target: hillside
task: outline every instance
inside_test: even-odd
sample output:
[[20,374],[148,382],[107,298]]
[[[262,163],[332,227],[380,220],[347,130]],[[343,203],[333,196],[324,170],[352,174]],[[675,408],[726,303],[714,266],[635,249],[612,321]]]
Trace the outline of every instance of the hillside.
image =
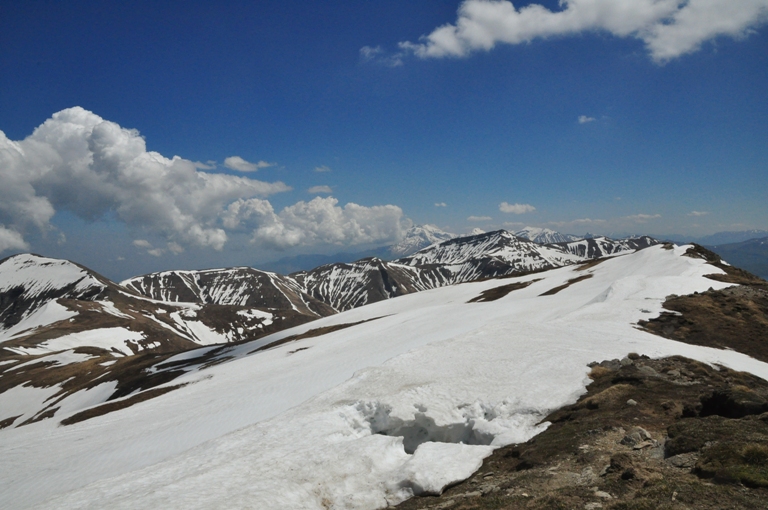
[[764,278],[768,278],[768,237],[761,237],[735,243],[722,244],[708,246],[707,247],[734,265],[745,269]]

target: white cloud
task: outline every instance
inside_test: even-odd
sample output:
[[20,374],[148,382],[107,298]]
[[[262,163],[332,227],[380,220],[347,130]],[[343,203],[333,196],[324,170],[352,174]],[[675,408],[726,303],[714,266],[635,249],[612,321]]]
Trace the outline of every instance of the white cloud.
[[499,211],[506,213],[518,214],[522,214],[530,212],[535,211],[535,207],[529,204],[521,204],[517,203],[513,204],[510,204],[506,202],[502,202],[499,206]]
[[624,218],[637,223],[645,223],[649,220],[661,218],[661,214],[655,214],[651,215],[647,214],[635,214],[637,215],[626,216]]
[[11,141],[0,130],[0,222],[22,235],[28,228],[37,228],[44,232],[52,229],[49,221],[57,210],[67,210],[84,219],[97,219],[109,213],[130,226],[147,228],[171,241],[221,249],[227,239],[225,231],[219,226],[220,216],[228,204],[240,198],[263,197],[292,189],[281,182],[268,183],[244,177],[220,174],[211,174],[197,170],[193,162],[177,157],[170,159],[156,152],[147,151],[144,139],[134,130],[123,128],[79,107],[57,112],[23,141]]
[[489,216],[476,216],[472,215],[474,216],[468,216],[467,221],[479,222],[488,221],[492,220],[493,218]]
[[447,207],[447,204],[444,202],[439,202],[434,204],[435,207]]
[[594,117],[590,117],[585,115],[578,116],[578,120],[579,124],[584,124],[588,123],[593,122],[596,120]]
[[692,211],[687,215],[690,216],[697,217],[704,216],[708,214],[708,212],[704,211]]
[[390,55],[380,46],[373,47],[365,46],[359,49],[361,60],[366,63],[373,62],[390,67],[396,67],[404,65],[402,60],[403,54],[402,52]]
[[24,240],[22,235],[15,230],[9,229],[2,225],[0,225],[0,253],[1,253],[7,250],[25,250],[29,248],[27,243]]
[[457,23],[440,26],[428,35],[421,37],[419,43],[401,42],[401,52],[410,52],[421,58],[464,57],[475,51],[492,49],[496,44],[521,44],[540,38],[569,36],[587,32],[607,32],[618,37],[633,37],[643,41],[652,58],[657,62],[663,62],[698,50],[703,43],[720,36],[736,38],[746,37],[750,31],[768,20],[768,0],[560,0],[561,10],[552,11],[539,4],[533,3],[517,9],[509,0],[466,0],[459,6]]
[[324,185],[317,185],[319,186],[314,186],[309,188],[308,191],[309,193],[313,194],[328,193],[332,193],[332,189],[330,186]]
[[277,165],[274,163],[269,163],[264,161],[260,161],[256,163],[249,162],[238,156],[233,156],[225,158],[224,163],[226,167],[239,172],[254,172],[259,170],[259,169],[271,167]]
[[338,206],[338,200],[332,197],[317,197],[308,202],[301,201],[276,213],[268,201],[259,199],[239,200],[230,205],[225,216],[224,223],[229,228],[241,228],[252,229],[252,241],[280,249],[300,245],[327,244],[352,245],[379,242],[394,242],[402,238],[403,233],[411,226],[411,221],[404,217],[401,209],[393,205],[366,207],[350,202],[343,207]]
[[332,171],[331,168],[325,165],[324,165],[313,168],[315,172],[318,172],[322,173],[325,172],[330,172]]
[[169,242],[167,245],[167,249],[171,252],[175,254],[179,254],[184,252],[185,251],[183,247],[177,243],[175,242]]
[[[208,173],[197,168],[195,163],[178,157],[168,158],[146,149],[145,141],[136,130],[127,129],[78,107],[57,112],[23,141],[12,141],[0,132],[0,250],[28,248],[22,236],[31,227],[46,232],[54,230],[49,221],[57,211],[66,210],[86,220],[101,218],[108,214],[132,228],[140,228],[165,239],[165,247],[155,247],[145,239],[134,240],[132,244],[157,257],[165,253],[181,253],[188,244],[222,250],[228,239],[227,231],[250,232],[254,240],[273,248],[324,243],[351,244],[397,241],[411,224],[399,207],[392,205],[366,207],[352,203],[339,207],[335,198],[316,198],[308,202],[301,201],[276,213],[265,197],[292,189],[281,182],[268,183],[243,176]],[[324,186],[319,192],[329,192]]]
[[216,168],[216,161],[210,160],[205,163],[203,163],[199,161],[193,162],[194,165],[196,169],[201,170],[211,170]]

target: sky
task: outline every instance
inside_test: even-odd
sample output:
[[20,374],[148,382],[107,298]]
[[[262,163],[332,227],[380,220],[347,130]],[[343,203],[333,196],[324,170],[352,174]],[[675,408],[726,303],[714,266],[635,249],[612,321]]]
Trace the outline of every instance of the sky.
[[0,257],[26,251],[74,260],[116,279],[164,269],[258,265],[295,254],[350,252],[393,243],[412,225],[431,224],[453,233],[538,226],[569,233],[680,235],[695,237],[728,230],[768,229],[768,0],[581,0],[514,2],[503,0],[350,2],[279,0],[209,2],[15,1],[0,1]]

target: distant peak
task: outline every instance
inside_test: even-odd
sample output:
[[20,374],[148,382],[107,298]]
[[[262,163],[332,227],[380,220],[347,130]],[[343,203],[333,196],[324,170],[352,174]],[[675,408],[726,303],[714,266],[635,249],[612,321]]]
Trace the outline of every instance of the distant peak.
[[443,242],[457,237],[455,234],[446,232],[433,225],[426,224],[424,225],[416,225],[407,230],[405,235],[401,241],[389,248],[389,252],[396,258],[404,257],[429,246],[433,244]]
[[567,234],[563,234],[559,232],[546,228],[525,226],[526,227],[514,233],[514,235],[521,238],[541,244],[547,244],[567,242],[581,239],[579,237]]

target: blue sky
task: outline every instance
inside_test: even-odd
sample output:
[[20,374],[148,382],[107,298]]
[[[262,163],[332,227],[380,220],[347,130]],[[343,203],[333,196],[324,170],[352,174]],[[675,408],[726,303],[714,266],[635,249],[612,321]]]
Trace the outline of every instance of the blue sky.
[[435,1],[319,2],[282,0],[251,2],[3,2],[0,6],[0,164],[0,195],[0,256],[26,250],[70,258],[117,278],[159,269],[259,263],[298,253],[349,251],[392,242],[408,225],[430,223],[456,233],[533,225],[568,232],[678,234],[698,236],[720,231],[768,227],[768,0],[689,1],[653,0],[542,2]]

